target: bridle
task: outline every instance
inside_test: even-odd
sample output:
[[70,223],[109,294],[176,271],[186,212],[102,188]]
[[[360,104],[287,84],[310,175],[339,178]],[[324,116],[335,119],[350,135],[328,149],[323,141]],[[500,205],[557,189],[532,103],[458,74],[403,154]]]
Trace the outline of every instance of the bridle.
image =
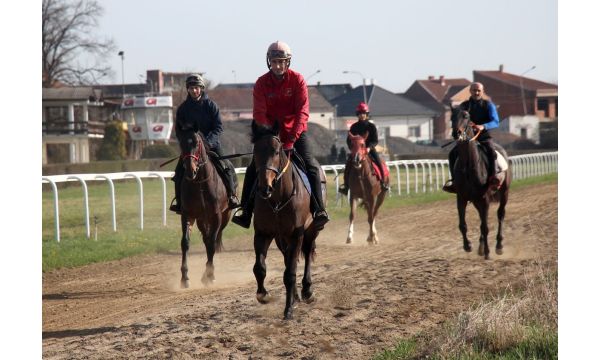
[[195,169],[192,174],[192,179],[196,182],[202,182],[208,180],[207,178],[202,181],[197,181],[196,179],[199,169],[205,166],[208,162],[208,156],[201,161],[202,149],[203,145],[200,140],[197,143],[197,150],[193,153],[185,153],[181,155],[182,160],[185,165],[185,160],[188,158],[192,158],[196,164]]
[[[266,166],[260,168],[256,168],[257,174],[260,170],[264,169],[266,170],[273,171],[276,175],[276,176],[273,182],[273,184],[274,184],[280,180],[289,167],[291,162],[291,153],[288,157],[287,155],[287,161],[283,169],[276,168],[272,166],[268,165],[264,165]],[[270,138],[277,140],[277,141],[281,146],[281,141],[277,136],[273,136]],[[280,153],[280,157],[281,159],[281,155]]]
[[[257,173],[264,169],[270,171],[275,172],[276,176],[272,183],[272,188],[276,185],[290,167],[291,161],[291,154],[288,154],[286,163],[282,169],[278,168],[268,165],[261,167],[256,168]],[[284,202],[279,202],[276,204],[274,206],[268,198],[264,199],[269,206],[276,215],[284,208],[288,205],[296,194],[296,183],[292,178],[292,192],[289,198]],[[271,138],[277,140],[281,147],[281,140],[276,136],[271,136]],[[280,160],[282,155],[280,152]]]
[[482,131],[478,129],[475,135],[470,137],[469,136],[469,129],[471,134],[473,133],[473,128],[468,124],[469,122],[469,116],[467,112],[466,115],[462,115],[464,116],[464,121],[465,125],[461,128],[463,129],[458,129],[458,141],[475,141],[480,135]]

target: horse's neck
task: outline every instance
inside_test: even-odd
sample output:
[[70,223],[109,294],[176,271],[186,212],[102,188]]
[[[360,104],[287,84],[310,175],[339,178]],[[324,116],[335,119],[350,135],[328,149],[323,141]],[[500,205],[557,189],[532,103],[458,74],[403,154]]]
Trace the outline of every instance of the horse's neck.
[[199,163],[204,163],[204,165],[199,167],[196,176],[199,181],[208,180],[215,175],[216,170],[214,165],[209,157],[208,153],[204,147],[198,154]]
[[467,151],[464,155],[467,159],[465,165],[468,172],[470,172],[470,178],[478,181],[480,185],[484,185],[487,181],[487,177],[486,166],[484,161],[482,157],[483,156],[476,141],[471,141],[466,145]]

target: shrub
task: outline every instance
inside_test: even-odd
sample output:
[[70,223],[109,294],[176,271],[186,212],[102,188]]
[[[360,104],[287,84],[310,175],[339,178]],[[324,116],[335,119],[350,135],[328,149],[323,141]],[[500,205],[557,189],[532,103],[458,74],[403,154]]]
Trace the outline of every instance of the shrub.
[[104,133],[104,139],[98,151],[97,156],[98,160],[121,160],[126,158],[126,146],[125,148],[126,137],[122,127],[122,123],[119,121],[111,121],[105,126]]
[[172,147],[168,145],[164,144],[155,144],[144,147],[141,156],[142,159],[165,158],[171,158],[179,155],[176,150]]

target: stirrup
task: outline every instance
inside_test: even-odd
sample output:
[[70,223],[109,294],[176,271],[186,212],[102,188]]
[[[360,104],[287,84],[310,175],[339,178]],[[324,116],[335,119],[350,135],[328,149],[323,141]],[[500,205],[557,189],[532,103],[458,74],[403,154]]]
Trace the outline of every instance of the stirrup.
[[[234,223],[238,225],[247,229],[250,227],[250,226],[252,215],[247,213],[243,208],[239,208],[234,215],[231,220]],[[241,210],[241,214],[238,215],[238,214]]]
[[444,184],[442,190],[449,193],[457,193],[456,187],[452,179],[450,179]]
[[326,211],[326,210],[322,209],[324,210],[319,210],[314,213],[313,216],[313,221],[315,228],[319,231],[323,229],[325,224],[330,220]]
[[345,184],[343,184],[339,186],[338,191],[340,193],[346,195],[348,194],[348,189]]

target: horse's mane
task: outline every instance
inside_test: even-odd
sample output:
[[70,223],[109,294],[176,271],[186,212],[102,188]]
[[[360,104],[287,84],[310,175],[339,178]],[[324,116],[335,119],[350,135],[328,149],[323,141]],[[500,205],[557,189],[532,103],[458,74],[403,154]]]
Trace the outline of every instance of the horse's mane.
[[258,140],[265,136],[279,136],[279,123],[276,121],[272,127],[257,124],[253,119],[251,126],[251,143],[255,144]]

